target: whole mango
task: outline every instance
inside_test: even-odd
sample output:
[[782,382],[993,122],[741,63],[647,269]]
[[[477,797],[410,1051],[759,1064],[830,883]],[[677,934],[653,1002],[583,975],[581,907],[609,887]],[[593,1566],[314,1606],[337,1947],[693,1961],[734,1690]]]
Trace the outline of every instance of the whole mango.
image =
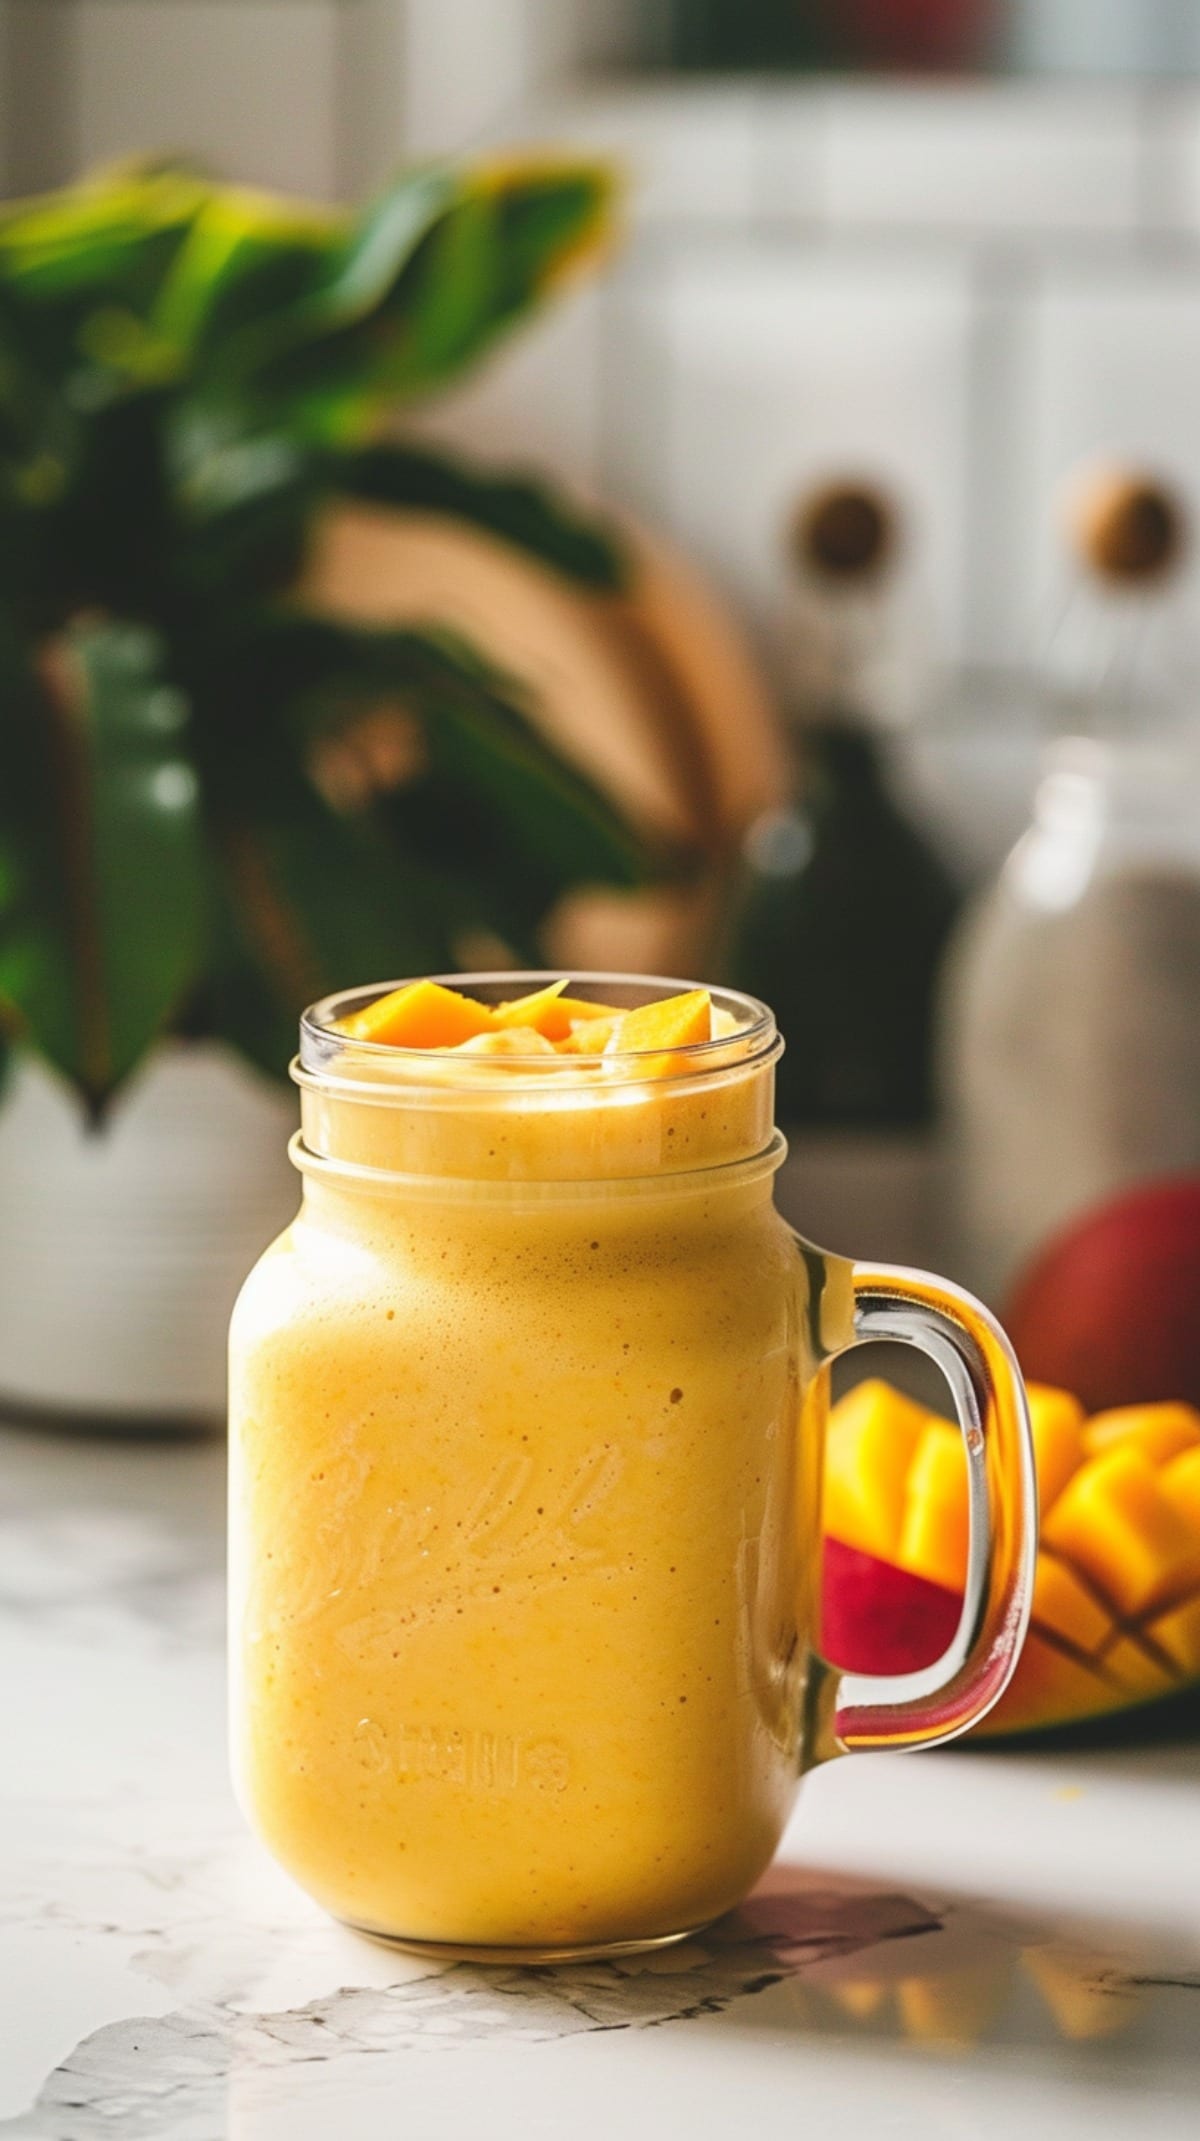
[[1200,1406],[1200,1175],[1144,1185],[1086,1213],[1050,1242],[1019,1281],[1002,1316],[1026,1377],[1072,1390],[1092,1412],[1155,1400],[1182,1399]]

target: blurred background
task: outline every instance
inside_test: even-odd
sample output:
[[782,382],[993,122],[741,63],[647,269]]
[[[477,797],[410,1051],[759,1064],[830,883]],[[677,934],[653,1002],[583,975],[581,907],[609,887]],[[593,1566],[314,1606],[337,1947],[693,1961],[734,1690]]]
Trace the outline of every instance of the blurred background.
[[[450,626],[524,685],[539,730],[597,785],[649,858],[644,889],[573,887],[564,868],[533,918],[546,962],[714,975],[771,998],[785,1025],[788,1216],[830,1246],[947,1267],[1000,1302],[1046,1238],[1116,1192],[1200,1168],[1200,793],[1193,760],[1200,584],[1189,532],[1200,482],[1200,10],[1160,0],[231,0],[0,0],[0,173],[12,201],[132,156],[178,156],[233,184],[342,205],[371,199],[400,165],[543,148],[612,162],[623,177],[623,209],[599,256],[499,346],[403,395],[402,436],[420,454],[549,484],[555,511],[621,554],[621,581],[551,569],[431,492],[401,513],[333,512],[313,532],[303,583],[313,601],[378,628],[413,618]],[[16,1045],[0,1127],[0,1388],[18,1401],[112,1414],[205,1414],[220,1402],[216,1330],[236,1279],[293,1198],[282,1150],[292,1102],[277,1080],[299,983],[269,1039],[249,1037],[243,1006],[164,1017],[111,1100],[42,1036],[39,1009],[0,943]],[[407,780],[405,716],[387,716],[324,756],[318,786],[337,811]],[[473,912],[449,950],[502,960],[525,948]],[[64,1288],[92,1320],[72,1360],[53,1357]],[[387,945],[365,893],[338,944]],[[107,1115],[96,1133],[61,1078],[34,1064],[29,1039]],[[69,602],[32,633],[42,652],[75,617]],[[328,982],[367,980],[344,951]]]

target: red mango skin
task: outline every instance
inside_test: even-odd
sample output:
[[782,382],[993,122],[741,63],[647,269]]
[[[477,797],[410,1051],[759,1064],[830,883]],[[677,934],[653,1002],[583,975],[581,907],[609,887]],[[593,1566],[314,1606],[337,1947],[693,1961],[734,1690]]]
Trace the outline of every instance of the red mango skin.
[[1026,1378],[1075,1391],[1090,1413],[1134,1403],[1183,1399],[1200,1406],[1200,1175],[1140,1186],[1082,1216],[1052,1240],[1018,1281],[1002,1315]]
[[840,1669],[872,1674],[905,1673],[930,1665],[945,1653],[957,1629],[962,1601],[959,1594],[846,1545],[828,1536],[823,1548],[822,1654]]

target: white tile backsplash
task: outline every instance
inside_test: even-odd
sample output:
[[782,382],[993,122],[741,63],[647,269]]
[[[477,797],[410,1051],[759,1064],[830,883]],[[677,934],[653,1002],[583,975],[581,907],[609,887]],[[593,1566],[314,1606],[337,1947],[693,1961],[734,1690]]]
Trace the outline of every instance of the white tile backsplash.
[[1200,88],[1177,87],[1155,91],[1150,101],[1146,169],[1146,219],[1155,227],[1200,236]]
[[904,564],[918,605],[932,610],[941,651],[958,652],[963,611],[962,562],[970,301],[964,266],[867,247],[854,253],[791,241],[698,249],[646,268],[635,327],[649,375],[665,368],[671,377],[666,422],[655,456],[661,516],[730,589],[769,639],[786,582],[781,545],[800,497],[822,479],[855,473],[878,481],[895,497],[908,538]]
[[415,429],[475,458],[496,463],[524,463],[590,490],[596,484],[599,425],[599,317],[603,301],[596,289],[582,289],[558,301],[546,314],[521,328],[459,387],[440,394],[427,415],[416,412]]
[[841,88],[831,93],[825,120],[826,211],[834,225],[913,225],[962,231],[1131,231],[1139,218],[1142,138],[1137,94],[1119,90],[1001,84],[933,86]]
[[404,139],[409,153],[418,157],[460,152],[516,111],[535,83],[535,58],[525,0],[403,0],[407,76],[404,93]]
[[[1049,269],[1028,304],[1021,401],[1025,417],[1021,485],[1022,537],[1014,551],[1014,609],[1047,629],[1056,612],[1055,592],[1064,590],[1072,576],[1063,533],[1064,498],[1083,470],[1099,462],[1124,463],[1158,473],[1181,495],[1194,527],[1200,527],[1200,279],[1190,266],[1141,264],[1123,270]],[[1155,638],[1164,657],[1194,672],[1200,645],[1200,559],[1192,548]]]
[[[83,0],[73,10],[76,160],[82,167],[147,151],[178,151],[196,156],[233,179],[325,197],[337,191],[338,0],[133,0]],[[58,0],[43,0],[52,11]]]
[[[585,63],[613,64],[640,0],[0,0],[0,147],[12,191],[57,183],[86,162],[164,146],[186,149],[241,179],[319,194],[363,192],[406,156],[530,139],[612,156],[628,171],[630,243],[606,279],[568,295],[458,389],[437,398],[421,427],[489,460],[529,461],[634,508],[702,557],[768,642],[784,583],[780,532],[799,495],[823,474],[856,471],[893,488],[910,528],[906,572],[941,655],[1003,667],[1037,654],[1066,577],[1056,517],[1063,478],[1100,451],[1156,466],[1200,507],[1200,83],[1017,81],[973,85],[588,77]],[[1097,65],[1135,20],[1129,0],[1030,0],[1027,25],[1045,44],[1087,28]],[[1190,567],[1171,612],[1176,644],[1200,647],[1200,573]],[[982,794],[994,775],[986,754],[953,785]],[[1154,0],[1156,35],[1176,34],[1173,0]]]
[[739,84],[664,88],[635,84],[535,107],[527,122],[536,137],[612,156],[626,173],[630,216],[639,225],[712,223],[724,226],[748,225],[755,206],[757,96],[752,89]]

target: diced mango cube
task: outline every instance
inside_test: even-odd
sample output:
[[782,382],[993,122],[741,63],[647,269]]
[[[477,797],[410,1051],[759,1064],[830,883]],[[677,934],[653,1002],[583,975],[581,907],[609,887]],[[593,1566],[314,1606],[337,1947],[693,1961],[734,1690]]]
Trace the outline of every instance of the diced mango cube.
[[1138,1448],[1125,1444],[1090,1460],[1072,1477],[1042,1526],[1046,1543],[1078,1566],[1125,1616],[1137,1616],[1179,1597],[1191,1584],[1200,1583],[1200,1539],[1162,1490],[1156,1470]]
[[1160,1481],[1165,1494],[1196,1534],[1200,1538],[1200,1449],[1186,1451],[1165,1465],[1160,1475]]
[[1048,1720],[1059,1726],[1119,1707],[1124,1698],[1116,1685],[1104,1679],[1098,1669],[1074,1657],[1032,1629],[1026,1638],[1014,1676],[999,1707],[973,1729],[981,1738],[1046,1726]]
[[967,1467],[960,1431],[934,1418],[927,1423],[910,1464],[896,1560],[902,1568],[952,1589],[961,1589],[965,1583],[969,1540],[969,1507]]
[[423,979],[388,994],[341,1022],[341,1030],[356,1039],[409,1049],[451,1049],[479,1034],[495,1029],[494,1015],[489,1007],[435,982]]
[[1165,1665],[1130,1634],[1119,1638],[1105,1654],[1101,1662],[1104,1670],[1117,1682],[1126,1694],[1149,1698],[1162,1693],[1175,1685],[1174,1676]]
[[558,999],[558,1009],[571,1024],[602,1019],[614,1020],[621,1015],[616,1007],[590,1000],[573,998],[565,995]]
[[568,984],[564,978],[514,1000],[503,1002],[494,1007],[493,1016],[496,1025],[502,1028],[532,1028],[552,1042],[569,1032],[569,1018],[560,1010],[561,998]]
[[671,1049],[709,1041],[712,1036],[712,1007],[708,990],[698,989],[640,1006],[624,1014],[619,1021],[613,1043],[614,1050],[621,1053]]
[[857,1385],[832,1409],[826,1441],[824,1504],[824,1527],[843,1543],[886,1560],[894,1560],[904,1513],[907,1475],[914,1451],[931,1417],[927,1411],[900,1394],[882,1379],[868,1379]]
[[1162,1465],[1188,1448],[1200,1448],[1200,1413],[1185,1403],[1157,1403],[1122,1407],[1095,1415],[1087,1423],[1083,1432],[1084,1447],[1089,1455],[1097,1455],[1122,1443],[1136,1445],[1153,1464]]
[[1039,1552],[1036,1565],[1032,1613],[1034,1625],[1065,1640],[1086,1655],[1095,1654],[1113,1630],[1111,1616],[1068,1566],[1048,1553]]
[[476,1055],[526,1057],[538,1054],[552,1056],[556,1053],[553,1044],[533,1028],[512,1027],[506,1030],[479,1033],[461,1044],[458,1053]]
[[1200,1676],[1200,1595],[1194,1595],[1179,1606],[1150,1624],[1146,1631],[1148,1636],[1178,1667],[1186,1677]]
[[612,1024],[620,1015],[614,1007],[566,996],[567,981],[560,980],[525,996],[502,1003],[495,1008],[494,1017],[499,1027],[531,1027],[555,1045],[569,1041],[575,1027],[594,1022]]
[[1026,1385],[1034,1445],[1040,1510],[1043,1517],[1081,1463],[1084,1455],[1082,1435],[1084,1408],[1078,1399],[1067,1391],[1035,1382]]

